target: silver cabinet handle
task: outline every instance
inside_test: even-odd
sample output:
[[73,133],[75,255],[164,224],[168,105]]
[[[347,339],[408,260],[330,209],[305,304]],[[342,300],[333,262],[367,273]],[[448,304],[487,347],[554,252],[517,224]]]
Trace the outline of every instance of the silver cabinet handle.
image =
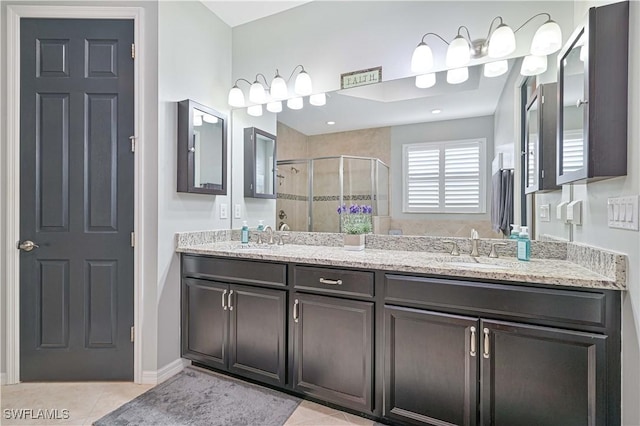
[[24,251],[29,252],[33,250],[35,248],[39,248],[39,245],[38,245],[33,242],[29,240],[19,243],[17,248]]
[[299,319],[298,308],[299,304],[299,300],[297,299],[295,299],[293,309],[293,318],[295,323],[298,323]]
[[319,282],[323,284],[334,285],[342,285],[342,280],[332,280],[321,278],[320,277]]
[[230,311],[232,311],[233,310],[232,301],[233,290],[230,290],[228,297],[228,306]]
[[475,358],[476,354],[476,328],[474,327],[470,327],[471,336],[470,339],[470,356]]
[[489,335],[489,331],[488,327],[483,329],[484,337],[484,344],[483,357],[488,359],[490,356],[490,348]]
[[225,302],[226,300],[227,290],[225,289],[222,294],[222,304],[223,310],[227,310],[227,306]]
[[588,100],[584,99],[579,99],[576,103],[576,107],[578,107],[578,108],[585,104],[588,104]]

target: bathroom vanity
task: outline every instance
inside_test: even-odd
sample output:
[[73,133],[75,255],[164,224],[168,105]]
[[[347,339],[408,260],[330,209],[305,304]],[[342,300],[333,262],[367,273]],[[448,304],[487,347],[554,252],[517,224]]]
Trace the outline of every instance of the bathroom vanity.
[[399,424],[514,425],[620,425],[620,299],[625,284],[562,259],[537,259],[523,263],[510,258],[493,259],[399,250],[366,249],[364,253],[346,253],[342,247],[296,245],[242,248],[236,240],[178,246],[182,259],[182,355],[197,363],[376,418]]

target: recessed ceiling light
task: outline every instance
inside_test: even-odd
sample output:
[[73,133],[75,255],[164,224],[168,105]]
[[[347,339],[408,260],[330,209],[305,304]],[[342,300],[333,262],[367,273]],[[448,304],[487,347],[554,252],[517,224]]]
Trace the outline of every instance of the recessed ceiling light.
[[335,125],[335,121],[327,121],[327,123],[325,124],[330,125]]
[[438,114],[442,112],[441,109],[434,109],[430,112],[432,112],[432,114]]

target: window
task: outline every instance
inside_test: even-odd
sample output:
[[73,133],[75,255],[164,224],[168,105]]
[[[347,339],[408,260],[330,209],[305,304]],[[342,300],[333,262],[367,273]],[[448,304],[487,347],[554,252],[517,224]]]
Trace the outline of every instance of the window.
[[485,151],[486,139],[474,139],[470,140],[420,143],[403,145],[403,212],[408,213],[484,213],[486,201],[486,158]]

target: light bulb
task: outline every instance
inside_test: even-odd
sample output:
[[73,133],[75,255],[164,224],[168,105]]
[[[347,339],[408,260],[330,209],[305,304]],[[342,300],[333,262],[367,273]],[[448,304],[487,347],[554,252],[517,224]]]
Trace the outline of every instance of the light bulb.
[[465,82],[468,78],[469,74],[468,73],[468,67],[463,67],[459,68],[452,69],[447,71],[447,82],[450,84],[457,84]]
[[436,77],[435,73],[427,73],[429,74],[424,74],[416,76],[415,81],[415,83],[416,87],[421,88],[429,88],[435,85],[436,81]]
[[203,116],[201,115],[194,115],[193,121],[193,125],[196,126],[202,126],[203,122]]
[[247,112],[249,115],[257,117],[262,115],[263,110],[262,109],[262,105],[253,105],[247,108]]
[[294,89],[296,94],[303,96],[310,95],[312,92],[312,84],[311,79],[309,75],[306,71],[302,70],[296,77]]
[[265,102],[266,98],[266,94],[264,88],[261,83],[256,80],[250,87],[249,96],[249,100],[254,103],[260,104]]
[[433,58],[433,54],[431,49],[426,43],[422,42],[415,48],[412,56],[411,63],[411,71],[417,73],[425,73],[432,69],[434,63]]
[[324,106],[326,103],[326,97],[325,93],[317,93],[319,94],[314,94],[309,97],[309,103],[314,106]]
[[291,98],[287,100],[287,107],[290,109],[295,110],[299,110],[303,108],[303,99],[300,97],[294,97],[296,98]]
[[282,111],[282,102],[280,101],[273,101],[275,102],[271,102],[267,103],[266,108],[269,112],[276,113],[278,113]]
[[447,50],[446,57],[446,66],[449,68],[457,68],[462,67],[467,64],[470,60],[470,47],[468,42],[459,34],[450,44]]
[[557,51],[562,47],[562,33],[559,25],[554,21],[550,20],[538,28],[532,40],[530,54],[538,56],[543,56],[548,55]]
[[244,95],[241,89],[235,84],[230,91],[228,97],[228,104],[233,107],[243,107],[245,104],[245,100]]
[[522,64],[521,71],[521,75],[527,76],[531,76],[541,74],[547,70],[547,56],[541,56],[529,55],[524,58]]
[[506,60],[494,61],[496,62],[485,63],[484,66],[483,73],[485,77],[496,77],[502,75],[508,71],[508,61]]
[[488,47],[488,56],[492,58],[499,58],[504,57],[516,50],[516,41],[514,32],[509,26],[503,23],[497,27],[490,37]]
[[274,78],[271,83],[270,94],[273,99],[278,100],[286,99],[288,95],[288,90],[286,82],[278,73]]
[[208,114],[204,114],[202,118],[203,118],[204,121],[211,124],[215,124],[218,123],[218,117]]

